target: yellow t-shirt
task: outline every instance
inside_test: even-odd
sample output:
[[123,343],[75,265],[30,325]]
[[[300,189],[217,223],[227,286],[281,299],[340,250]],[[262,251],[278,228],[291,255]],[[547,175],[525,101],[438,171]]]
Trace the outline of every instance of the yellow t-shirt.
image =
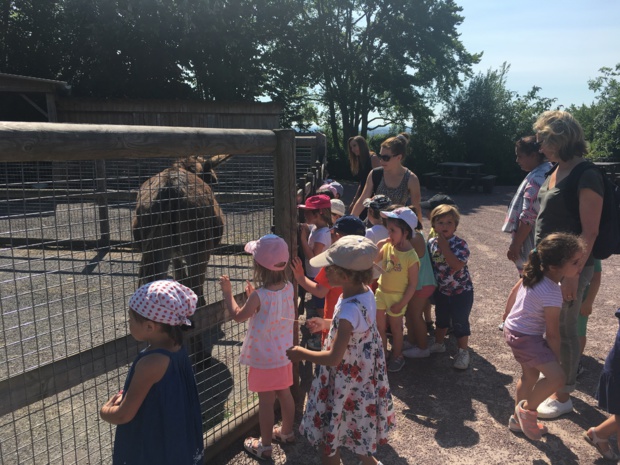
[[419,262],[419,258],[414,248],[410,250],[403,252],[396,250],[392,243],[385,243],[382,249],[383,257],[381,264],[384,271],[379,278],[378,285],[382,292],[395,293],[404,293],[408,284],[408,269]]

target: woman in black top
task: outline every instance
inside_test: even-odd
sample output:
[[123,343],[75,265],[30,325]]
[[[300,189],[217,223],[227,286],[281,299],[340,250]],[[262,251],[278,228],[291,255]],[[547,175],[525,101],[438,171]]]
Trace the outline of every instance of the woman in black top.
[[348,139],[348,152],[351,171],[359,183],[355,196],[349,207],[350,212],[363,191],[366,181],[371,170],[380,166],[379,158],[375,154],[370,152],[366,140],[361,136],[355,136]]

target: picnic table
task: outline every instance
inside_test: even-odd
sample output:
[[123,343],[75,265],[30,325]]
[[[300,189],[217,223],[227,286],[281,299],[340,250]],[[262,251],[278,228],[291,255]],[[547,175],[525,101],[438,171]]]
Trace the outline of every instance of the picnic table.
[[496,178],[494,175],[485,175],[482,173],[483,163],[453,162],[443,162],[438,164],[439,172],[433,174],[432,179],[436,187],[443,191],[453,194],[459,193],[466,188],[472,187],[477,192],[479,187],[482,187],[484,192],[491,192]]

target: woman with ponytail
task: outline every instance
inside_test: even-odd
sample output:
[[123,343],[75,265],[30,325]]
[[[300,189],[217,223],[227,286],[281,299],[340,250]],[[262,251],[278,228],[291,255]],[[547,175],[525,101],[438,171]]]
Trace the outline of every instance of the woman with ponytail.
[[[578,274],[581,260],[585,250],[584,242],[577,236],[565,233],[548,234],[531,253],[523,269],[523,276],[511,291],[506,306],[507,316],[504,327],[505,340],[510,347],[516,360],[522,365],[522,375],[517,384],[514,416],[510,416],[509,427],[512,431],[523,432],[530,440],[539,440],[547,431],[546,427],[537,422],[538,413],[537,408],[548,396],[564,385],[566,377],[559,362],[560,354],[560,314],[563,302],[561,289],[559,283],[565,278],[572,278]],[[538,379],[542,371],[544,378]]]

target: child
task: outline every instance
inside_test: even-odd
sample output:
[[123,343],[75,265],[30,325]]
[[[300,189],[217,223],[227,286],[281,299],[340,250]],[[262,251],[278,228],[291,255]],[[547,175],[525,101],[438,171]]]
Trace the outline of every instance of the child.
[[[430,305],[429,300],[433,294],[437,286],[432,265],[428,251],[426,240],[422,232],[422,226],[420,221],[414,231],[414,236],[410,241],[420,260],[420,267],[417,286],[414,294],[407,307],[406,316],[406,324],[408,331],[408,347],[403,351],[403,355],[408,358],[424,358],[430,356],[430,352],[427,336],[428,327],[423,316],[426,307]],[[410,207],[412,210],[416,207]]]
[[470,334],[469,316],[473,305],[474,294],[472,281],[468,270],[467,263],[470,254],[467,242],[455,235],[460,219],[460,215],[456,207],[446,204],[442,204],[431,211],[431,224],[437,236],[429,240],[428,247],[438,287],[434,294],[436,319],[435,341],[430,348],[430,353],[441,353],[446,351],[444,339],[450,324],[457,340],[458,352],[453,366],[458,369],[465,370],[469,365],[468,341]]
[[[331,203],[329,197],[325,195],[317,195],[309,197],[304,204],[297,207],[302,209],[306,223],[301,225],[300,243],[305,259],[306,276],[313,280],[321,269],[313,267],[308,263],[310,259],[321,253],[331,245],[331,236],[330,229],[333,223],[331,216]],[[307,317],[312,317],[317,315],[322,316],[324,304],[324,299],[318,298],[313,296],[311,300],[313,309],[308,309],[308,313]],[[311,338],[307,343],[320,350],[320,340]]]
[[129,331],[137,341],[146,341],[149,345],[134,360],[122,390],[110,398],[101,408],[100,415],[103,420],[117,425],[112,463],[149,464],[164,463],[187,464],[202,464],[204,451],[201,412],[197,388],[190,360],[182,342],[182,329],[192,325],[188,319],[196,310],[197,296],[192,290],[172,280],[161,280],[142,285],[129,299]]
[[[300,259],[296,257],[292,260],[291,268],[296,280],[303,288],[314,296],[325,299],[324,314],[323,318],[328,320],[332,319],[337,301],[342,293],[342,288],[338,286],[332,287],[329,283],[325,268],[321,268],[314,281],[305,276],[302,264]],[[364,236],[365,230],[364,224],[358,217],[350,216],[344,216],[336,221],[332,229],[332,242],[334,243],[342,237],[352,235]],[[321,343],[323,344],[327,336],[327,330],[323,330]],[[321,350],[321,348],[307,347],[316,350]]]
[[[522,431],[530,440],[539,440],[547,430],[537,422],[539,404],[565,384],[565,374],[559,362],[560,352],[560,328],[559,321],[563,300],[559,284],[562,279],[576,276],[579,271],[578,263],[584,252],[584,244],[578,237],[564,233],[549,234],[531,253],[523,269],[523,277],[511,291],[506,306],[511,309],[504,325],[504,336],[522,370],[522,375],[517,384],[515,400],[515,411],[509,422],[509,428],[514,431]],[[544,373],[544,378],[539,379],[540,372]]]
[[[616,379],[620,379],[620,328],[617,333],[615,342],[606,359],[603,370],[600,377],[596,395],[599,407],[611,414],[611,416],[597,426],[589,428],[583,435],[586,441],[598,450],[603,457],[609,460],[618,461],[620,457],[611,447],[608,440],[611,435],[615,433],[620,444],[620,429],[618,421],[618,415],[620,415],[620,388]],[[615,316],[620,320],[620,309],[615,311]]]
[[331,213],[332,223],[334,223],[341,217],[345,216],[346,212],[345,205],[341,200],[337,199],[330,199],[331,207]]
[[341,199],[343,197],[344,193],[344,187],[339,182],[335,181],[331,181],[329,184],[336,190],[335,198],[337,199]]
[[385,225],[386,220],[381,217],[380,212],[386,210],[391,204],[391,200],[387,196],[379,194],[371,198],[363,200],[363,206],[367,208],[367,219],[372,226],[366,230],[366,237],[373,241],[376,245],[380,241],[388,238],[388,231]]
[[[456,206],[456,204],[452,198],[444,194],[436,194],[429,199],[421,202],[421,208],[424,213],[424,217],[430,220],[430,215],[433,209],[443,204]],[[426,322],[427,332],[430,336],[434,334],[434,325],[433,323],[431,305],[435,303],[432,295],[425,305],[423,312],[425,322]],[[435,230],[431,226],[428,234],[427,241],[436,236]]]
[[373,456],[378,444],[387,444],[387,435],[394,425],[395,415],[393,409],[392,398],[386,374],[385,356],[375,320],[376,309],[374,295],[367,285],[373,278],[373,265],[378,248],[369,240],[363,237],[353,235],[341,238],[325,252],[311,260],[312,266],[325,266],[330,286],[342,286],[342,295],[337,304],[332,321],[317,318],[307,322],[313,331],[330,328],[323,352],[315,352],[296,346],[287,350],[287,355],[292,362],[306,360],[321,365],[320,372],[313,381],[299,431],[315,446],[320,446],[323,464],[340,464],[339,447],[344,447],[357,454],[363,465],[374,465],[381,464]]
[[386,333],[388,320],[392,335],[392,352],[388,365],[388,372],[396,372],[401,370],[406,362],[402,354],[403,346],[403,318],[409,302],[416,290],[419,270],[419,258],[410,241],[418,223],[417,216],[409,207],[399,207],[390,212],[382,211],[381,216],[387,219],[387,225],[389,237],[376,245],[380,250],[376,260],[381,263],[384,272],[379,279],[375,295],[377,304],[377,325],[383,340],[384,349],[387,353],[387,337]]
[[[236,322],[242,322],[249,319],[248,328],[240,353],[240,363],[249,366],[248,379],[248,387],[250,391],[258,393],[259,407],[260,438],[249,437],[244,442],[244,448],[251,454],[261,459],[270,458],[272,453],[272,439],[286,443],[294,441],[293,425],[295,405],[290,389],[293,381],[292,365],[286,358],[285,350],[293,344],[293,321],[295,317],[293,285],[286,279],[286,269],[289,259],[288,246],[282,238],[272,234],[268,234],[255,241],[247,243],[244,250],[254,256],[254,280],[260,287],[255,290],[248,280],[246,287],[247,302],[241,307],[238,306],[233,297],[231,282],[227,275],[221,276],[220,283],[227,307]],[[277,397],[279,401],[282,413],[282,427],[274,427],[274,404]]]

